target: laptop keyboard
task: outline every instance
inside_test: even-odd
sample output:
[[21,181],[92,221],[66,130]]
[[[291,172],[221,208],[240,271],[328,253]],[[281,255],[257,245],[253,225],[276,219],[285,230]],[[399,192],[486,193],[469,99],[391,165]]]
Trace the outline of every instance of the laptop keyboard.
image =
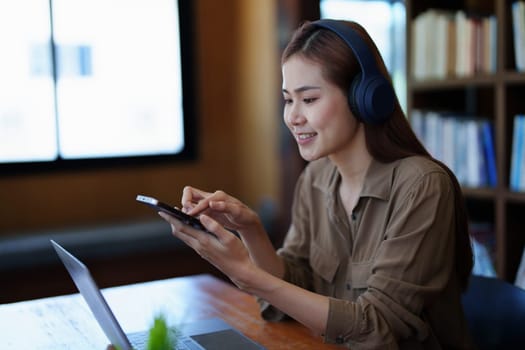
[[[139,332],[137,333],[127,334],[129,340],[133,347],[133,349],[142,350],[147,348],[147,341],[148,343],[147,333],[143,332]],[[179,337],[177,344],[173,350],[201,350],[202,348],[198,346],[189,338]]]
[[[174,350],[200,350],[204,349],[211,350],[230,350],[234,349],[251,350],[258,350],[263,349],[260,345],[245,337],[240,333],[232,329],[223,330],[195,335],[191,335],[191,336],[178,334],[177,340],[178,340]],[[134,349],[139,350],[147,349],[147,332],[139,332],[127,335]]]

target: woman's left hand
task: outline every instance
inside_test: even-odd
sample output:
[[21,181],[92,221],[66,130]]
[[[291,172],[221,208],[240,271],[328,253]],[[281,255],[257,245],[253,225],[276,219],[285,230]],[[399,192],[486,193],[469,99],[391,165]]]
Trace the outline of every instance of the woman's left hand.
[[172,232],[174,236],[180,239],[193,249],[202,257],[212,264],[228,276],[239,288],[243,289],[251,270],[256,268],[251,259],[247,249],[239,238],[212,218],[204,214],[199,217],[200,221],[207,230],[215,235],[215,237],[211,234],[184,224],[180,221],[165,213],[159,212],[159,215],[171,225]]

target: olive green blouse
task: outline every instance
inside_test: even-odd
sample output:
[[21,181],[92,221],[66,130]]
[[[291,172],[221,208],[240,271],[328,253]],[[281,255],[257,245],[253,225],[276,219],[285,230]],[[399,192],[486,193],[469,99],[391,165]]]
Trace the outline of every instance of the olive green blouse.
[[[279,254],[284,259],[286,271],[284,279],[304,288],[330,297],[329,315],[324,338],[326,342],[342,344],[352,349],[411,349],[470,348],[470,341],[461,305],[460,292],[454,268],[455,227],[453,186],[447,173],[436,163],[423,157],[411,157],[386,164],[373,161],[369,167],[359,200],[350,217],[346,213],[338,191],[340,177],[334,165],[326,158],[309,163],[298,180],[295,192],[291,225]],[[266,319],[278,320],[285,315],[261,300],[262,314]]]

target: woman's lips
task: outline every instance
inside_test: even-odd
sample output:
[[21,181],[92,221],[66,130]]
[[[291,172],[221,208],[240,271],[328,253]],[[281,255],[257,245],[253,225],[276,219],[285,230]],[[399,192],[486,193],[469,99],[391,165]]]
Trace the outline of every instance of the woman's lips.
[[313,132],[311,133],[296,133],[295,137],[298,144],[302,144],[301,145],[311,142],[311,140],[318,134]]

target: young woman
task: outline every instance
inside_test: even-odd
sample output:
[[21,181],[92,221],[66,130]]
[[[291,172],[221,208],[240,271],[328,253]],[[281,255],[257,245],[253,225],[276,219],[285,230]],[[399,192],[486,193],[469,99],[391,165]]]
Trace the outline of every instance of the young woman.
[[[462,194],[456,178],[447,167],[430,156],[414,135],[393,93],[386,69],[377,49],[364,29],[354,22],[319,21],[305,24],[294,34],[282,57],[284,120],[297,142],[301,156],[309,162],[297,183],[292,212],[292,222],[282,247],[275,251],[256,213],[238,200],[221,191],[211,193],[190,187],[183,189],[182,208],[191,215],[199,215],[202,222],[216,237],[194,229],[164,214],[159,214],[171,224],[173,233],[228,276],[240,288],[260,298],[262,316],[273,321],[288,315],[322,335],[326,342],[340,343],[353,349],[416,349],[471,348],[460,297],[467,283],[472,266],[472,255]],[[370,78],[374,69],[381,79],[375,92],[365,91],[365,97],[358,96],[363,77]],[[238,231],[240,239],[222,227]]]

